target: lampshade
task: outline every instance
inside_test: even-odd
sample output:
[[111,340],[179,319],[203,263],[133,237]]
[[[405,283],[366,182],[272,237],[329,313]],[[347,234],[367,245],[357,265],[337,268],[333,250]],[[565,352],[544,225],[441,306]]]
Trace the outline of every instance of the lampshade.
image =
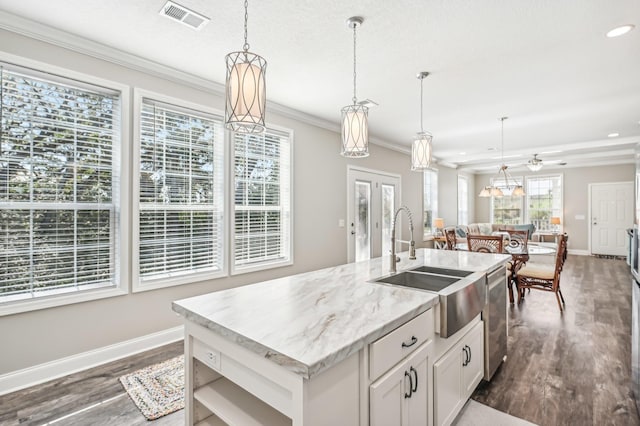
[[541,161],[537,163],[533,163],[529,162],[527,165],[528,169],[534,172],[539,171],[542,167],[543,166]]
[[440,229],[444,228],[444,219],[442,218],[434,218],[433,221],[433,227]]
[[432,135],[427,132],[419,132],[415,138],[412,147],[412,163],[411,170],[415,171],[428,169],[431,165],[432,161]]
[[226,127],[233,131],[243,133],[260,133],[264,131],[265,127],[266,88],[265,79],[267,62],[260,56],[247,51],[229,53],[226,57],[227,74],[226,83]]
[[342,144],[341,155],[348,157],[365,157],[369,155],[368,148],[368,108],[362,105],[355,104],[347,106],[341,109],[342,117]]
[[525,194],[525,192],[522,185],[516,185],[514,189],[511,194],[513,196],[524,196]]
[[555,225],[560,225],[561,223],[560,217],[551,217],[550,222],[550,224]]
[[490,197],[491,195],[491,191],[492,187],[490,186],[485,186],[481,191],[478,196],[481,197]]
[[490,190],[490,196],[495,197],[503,197],[504,195],[503,191],[500,188],[496,187],[491,187]]

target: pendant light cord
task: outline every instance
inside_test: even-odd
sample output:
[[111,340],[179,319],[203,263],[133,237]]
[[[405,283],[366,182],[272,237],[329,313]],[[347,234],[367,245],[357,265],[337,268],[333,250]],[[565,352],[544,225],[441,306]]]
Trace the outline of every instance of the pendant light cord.
[[245,10],[244,21],[244,42],[243,49],[246,53],[248,51],[250,47],[248,41],[248,34],[247,36],[248,30],[247,32],[248,24],[248,0],[245,0],[244,5]]
[[356,88],[356,34],[356,29],[357,25],[355,23],[353,26],[353,84],[354,88],[353,92],[353,96],[352,100],[354,105],[357,103]]

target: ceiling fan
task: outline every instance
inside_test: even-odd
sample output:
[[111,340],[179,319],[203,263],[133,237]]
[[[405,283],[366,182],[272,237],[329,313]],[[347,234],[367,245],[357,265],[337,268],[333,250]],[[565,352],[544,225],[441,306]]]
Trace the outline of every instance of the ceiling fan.
[[540,170],[543,166],[543,161],[536,156],[539,154],[534,154],[533,158],[528,161],[526,165],[531,171],[536,172]]

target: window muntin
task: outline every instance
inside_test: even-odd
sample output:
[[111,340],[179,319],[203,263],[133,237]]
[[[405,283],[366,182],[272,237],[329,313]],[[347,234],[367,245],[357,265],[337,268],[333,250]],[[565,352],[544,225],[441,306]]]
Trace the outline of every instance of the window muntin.
[[507,195],[512,191],[514,185],[522,185],[522,177],[515,177],[509,181],[511,188],[509,189],[504,179],[492,179],[492,185],[501,189],[505,195],[502,197],[491,197],[491,222],[497,224],[503,224],[507,225],[522,224],[524,219],[523,202],[524,197]]
[[552,216],[562,217],[563,206],[562,185],[562,175],[551,175],[547,176],[526,177],[526,189],[527,221],[535,225],[536,230],[545,231],[550,231],[554,229],[554,225],[549,224]]
[[194,281],[193,275],[222,271],[223,267],[224,228],[223,224],[224,200],[224,134],[221,117],[148,98],[143,97],[139,120],[139,145],[138,160],[139,164],[138,221],[138,280],[141,287],[148,286],[152,288]]
[[433,226],[433,220],[438,214],[437,204],[438,194],[438,175],[437,170],[428,169],[423,172],[423,214],[424,236],[435,234],[435,229]]
[[233,236],[233,261],[234,271],[252,270],[284,264],[288,264],[292,262],[291,247],[291,134],[272,129],[268,129],[261,135],[233,133],[234,171],[234,213]]
[[118,287],[119,221],[119,188],[121,95],[119,91],[11,65],[0,65],[0,302],[35,299],[41,296],[60,295],[91,289]]
[[458,175],[458,185],[457,189],[458,207],[458,225],[468,225],[468,178],[462,175]]

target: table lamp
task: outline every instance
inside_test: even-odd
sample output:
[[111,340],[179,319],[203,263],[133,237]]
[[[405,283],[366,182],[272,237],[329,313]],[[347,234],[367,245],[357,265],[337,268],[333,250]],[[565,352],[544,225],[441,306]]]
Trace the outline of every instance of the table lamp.
[[442,218],[434,218],[433,222],[433,226],[436,230],[436,235],[443,235],[443,233],[442,231],[444,227],[444,219]]
[[551,225],[553,225],[553,231],[557,233],[559,229],[559,226],[561,223],[560,217],[551,217],[550,222]]

